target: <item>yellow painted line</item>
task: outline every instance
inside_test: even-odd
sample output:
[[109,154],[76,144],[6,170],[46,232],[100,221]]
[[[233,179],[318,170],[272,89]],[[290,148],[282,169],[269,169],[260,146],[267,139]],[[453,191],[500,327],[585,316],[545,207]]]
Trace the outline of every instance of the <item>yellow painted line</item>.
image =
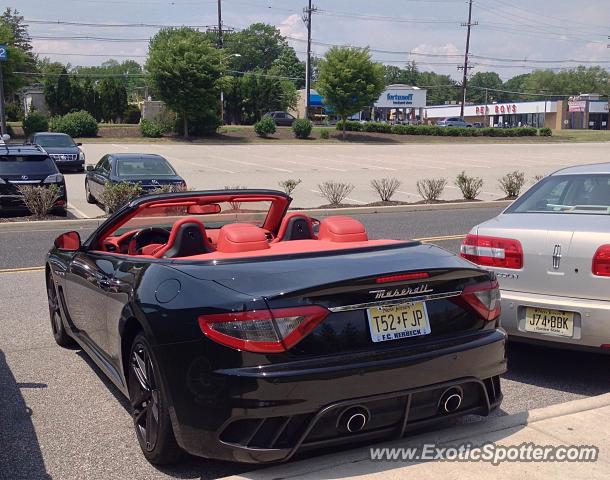
[[0,274],[8,273],[12,273],[33,272],[37,272],[42,271],[46,268],[44,266],[40,266],[38,267],[30,267],[16,268],[4,269],[0,269]]
[[451,235],[445,236],[429,237],[419,238],[414,240],[420,241],[425,243],[430,242],[444,241],[459,240],[463,239],[467,236],[464,234],[460,234],[462,235]]

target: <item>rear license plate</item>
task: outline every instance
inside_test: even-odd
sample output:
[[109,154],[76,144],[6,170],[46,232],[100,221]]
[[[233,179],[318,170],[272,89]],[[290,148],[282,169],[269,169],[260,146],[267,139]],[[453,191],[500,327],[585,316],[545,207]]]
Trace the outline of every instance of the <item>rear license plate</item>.
[[371,307],[367,310],[372,342],[379,342],[424,335],[430,334],[430,326],[425,302],[415,302],[407,304],[388,306]]
[[569,312],[530,307],[526,307],[526,314],[525,330],[529,332],[551,334],[569,337],[573,337],[573,324],[574,312]]

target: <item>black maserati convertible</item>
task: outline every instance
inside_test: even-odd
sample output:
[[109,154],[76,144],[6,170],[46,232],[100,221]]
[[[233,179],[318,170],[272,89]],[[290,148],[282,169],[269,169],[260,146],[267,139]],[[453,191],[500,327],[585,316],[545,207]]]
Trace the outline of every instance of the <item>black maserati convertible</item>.
[[82,243],[77,231],[60,235],[46,260],[46,279],[53,335],[60,346],[79,345],[130,400],[137,437],[146,458],[157,465],[176,461],[184,452],[215,459],[256,463],[288,460],[296,452],[399,436],[446,419],[472,413],[486,415],[502,401],[499,377],[506,369],[505,335],[498,325],[500,306],[498,285],[494,275],[440,248],[414,241],[370,240],[362,223],[347,216],[329,216],[320,221],[299,212],[287,213],[290,197],[269,189],[171,193],[139,197],[115,213]]

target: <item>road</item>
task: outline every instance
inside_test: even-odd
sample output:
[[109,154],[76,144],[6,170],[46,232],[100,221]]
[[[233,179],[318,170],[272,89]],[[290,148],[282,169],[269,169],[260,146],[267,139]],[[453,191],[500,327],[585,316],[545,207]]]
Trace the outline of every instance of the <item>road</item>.
[[[44,253],[59,231],[54,228],[38,228],[27,234],[2,230],[0,248],[0,403],[0,479],[77,478],[123,479],[128,478],[213,478],[248,471],[251,467],[191,458],[179,466],[160,470],[149,465],[140,454],[125,400],[80,350],[65,350],[56,346],[50,332],[43,273],[39,271],[9,271],[5,269],[42,266]],[[505,398],[499,416],[610,391],[610,371],[605,357],[523,346],[511,346],[509,350],[509,370],[502,382]],[[469,210],[359,215],[373,237],[413,238],[447,236],[466,233],[472,225],[495,215],[499,209],[480,209]],[[455,251],[460,241],[450,240],[438,244]],[[462,421],[482,421],[474,416]]]
[[[355,187],[345,202],[358,205],[380,200],[370,188],[370,180],[393,176],[403,183],[395,196],[395,200],[413,202],[421,200],[416,187],[416,181],[425,178],[446,178],[448,182],[443,199],[461,199],[461,193],[454,183],[456,177],[463,169],[469,175],[483,178],[484,183],[480,198],[485,201],[505,197],[498,186],[498,178],[511,171],[520,170],[525,171],[528,187],[536,175],[543,175],[569,165],[602,161],[607,158],[608,143],[566,144],[373,144],[279,145],[270,140],[268,144],[234,145],[151,144],[117,144],[85,143],[83,147],[88,164],[95,164],[105,153],[157,153],[166,157],[193,189],[215,189],[227,186],[244,186],[252,188],[278,188],[278,182],[290,178],[303,180],[295,192],[293,206],[311,208],[328,202],[320,196],[318,185],[328,179],[352,183]],[[66,180],[70,205],[77,216],[96,217],[103,213],[100,208],[86,203],[84,195],[84,174],[66,174]]]

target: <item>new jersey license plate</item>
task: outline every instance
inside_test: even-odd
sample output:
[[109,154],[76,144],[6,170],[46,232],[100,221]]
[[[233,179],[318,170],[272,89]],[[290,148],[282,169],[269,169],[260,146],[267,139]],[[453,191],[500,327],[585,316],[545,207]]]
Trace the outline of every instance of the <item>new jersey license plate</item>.
[[573,322],[574,312],[569,312],[530,307],[526,307],[526,313],[525,330],[529,332],[551,334],[569,337],[573,337]]
[[416,302],[407,304],[388,306],[372,307],[367,310],[372,342],[380,342],[430,334],[430,326],[425,302]]

